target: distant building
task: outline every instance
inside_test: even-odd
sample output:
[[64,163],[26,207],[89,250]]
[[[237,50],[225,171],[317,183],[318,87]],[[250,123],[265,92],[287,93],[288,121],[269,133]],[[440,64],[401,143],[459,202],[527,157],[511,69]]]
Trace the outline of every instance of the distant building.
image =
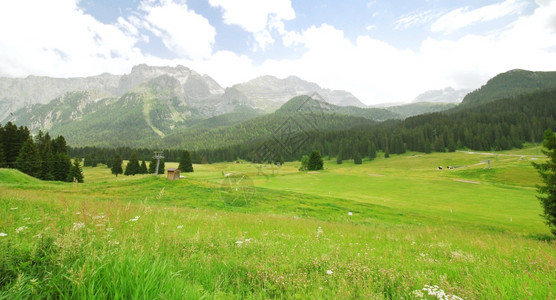
[[179,180],[180,178],[180,170],[176,168],[168,168],[167,171],[167,179],[170,180]]

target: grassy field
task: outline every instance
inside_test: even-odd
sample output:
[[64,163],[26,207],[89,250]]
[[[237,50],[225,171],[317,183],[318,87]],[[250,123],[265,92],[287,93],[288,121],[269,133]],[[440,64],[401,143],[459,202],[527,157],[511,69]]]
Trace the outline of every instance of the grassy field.
[[[541,211],[534,186],[540,181],[530,161],[541,159],[534,148],[497,153],[474,153],[462,152],[424,155],[413,153],[368,161],[359,166],[347,161],[338,166],[334,160],[325,162],[325,170],[317,172],[298,172],[299,162],[287,162],[278,170],[270,166],[241,163],[194,165],[195,172],[178,181],[168,181],[162,176],[114,177],[106,167],[84,168],[85,184],[42,182],[12,170],[0,169],[0,299],[39,298],[181,299],[282,298],[441,299],[441,294],[468,299],[555,299],[556,292],[556,244],[540,216]],[[491,169],[487,168],[486,160],[491,160]]]

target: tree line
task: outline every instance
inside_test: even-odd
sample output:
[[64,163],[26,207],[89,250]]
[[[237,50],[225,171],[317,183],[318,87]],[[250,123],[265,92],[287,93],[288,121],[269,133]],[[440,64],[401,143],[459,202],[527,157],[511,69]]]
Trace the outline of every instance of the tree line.
[[82,172],[81,165],[81,161],[77,156],[72,162],[68,153],[68,149],[65,138],[62,135],[52,139],[48,132],[45,133],[41,131],[33,138],[28,128],[22,126],[18,127],[14,124],[8,121],[3,127],[0,123],[0,167],[11,168],[17,169],[31,176],[44,180],[54,181],[79,182],[83,182],[84,178]]

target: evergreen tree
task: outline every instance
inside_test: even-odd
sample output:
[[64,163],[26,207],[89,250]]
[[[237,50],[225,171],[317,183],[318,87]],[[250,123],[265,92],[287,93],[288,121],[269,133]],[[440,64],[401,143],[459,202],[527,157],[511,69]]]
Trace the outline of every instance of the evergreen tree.
[[456,150],[456,144],[452,136],[450,139],[449,137],[447,148],[448,148],[448,152],[455,152]]
[[157,160],[153,158],[150,162],[149,166],[148,171],[149,174],[153,174],[155,173]]
[[76,182],[83,183],[84,179],[81,166],[81,159],[77,156],[74,160],[72,165],[71,165],[69,173],[67,179],[68,182]]
[[191,159],[190,154],[187,150],[183,150],[181,155],[178,169],[179,169],[183,172],[194,172]]
[[384,151],[384,158],[389,158],[390,156],[389,150],[386,146],[386,149]]
[[336,160],[337,164],[342,164],[343,160],[343,151],[344,150],[340,149],[337,155],[337,156]]
[[309,158],[308,166],[308,170],[319,170],[323,169],[323,165],[324,163],[320,153],[318,150],[314,150],[311,154]]
[[22,127],[18,128],[14,123],[8,122],[3,129],[2,139],[3,153],[6,167],[11,168],[15,168],[15,162],[18,156],[23,145],[30,137],[29,131],[26,127]]
[[53,180],[55,179],[54,174],[54,154],[53,156],[51,145],[49,140],[43,147],[41,155],[41,167],[40,178],[43,180]]
[[67,181],[72,164],[70,159],[68,155],[65,153],[57,152],[59,153],[54,154],[54,165],[53,172],[54,180],[59,181]]
[[299,169],[301,171],[306,171],[308,169],[309,157],[310,156],[304,155],[303,154],[301,161],[301,165]]
[[111,173],[117,176],[123,173],[122,163],[122,159],[120,155],[118,154],[116,154],[112,161],[111,166]]
[[162,159],[160,160],[159,173],[160,174],[164,174],[165,172],[165,161],[166,160]]
[[371,160],[376,158],[377,157],[376,150],[376,145],[372,142],[370,142],[368,146],[368,156]]
[[544,185],[538,185],[537,190],[540,195],[536,197],[540,200],[543,210],[543,216],[553,235],[556,235],[556,135],[551,130],[547,130],[544,135],[544,140],[543,145],[547,150],[542,150],[543,153],[548,156],[548,160],[544,163],[533,163],[534,166],[538,171],[542,179]]
[[434,146],[434,150],[437,152],[445,152],[445,147],[443,138],[440,136],[438,136],[435,141]]
[[148,171],[145,160],[142,160],[141,167],[140,165],[140,170],[139,174],[147,174],[148,172]]
[[124,175],[129,176],[127,175],[132,175],[139,174],[140,168],[139,162],[138,159],[136,152],[133,152],[131,155],[127,165],[126,166],[125,170]]
[[357,152],[354,157],[354,164],[362,164],[362,159],[360,154],[358,153],[360,152]]
[[68,154],[67,146],[65,138],[62,136],[58,136],[58,137],[52,140],[52,150],[54,154],[59,153]]
[[3,129],[1,125],[0,126],[0,168],[4,167],[5,165],[5,161],[4,152],[3,143],[2,145],[3,137],[2,139],[3,133],[2,134]]
[[427,139],[425,142],[425,153],[428,154],[432,152],[431,147],[431,145],[429,141]]
[[31,138],[28,138],[24,143],[16,159],[14,164],[17,169],[31,176],[39,178],[40,174],[41,168],[40,160],[40,156],[38,148]]

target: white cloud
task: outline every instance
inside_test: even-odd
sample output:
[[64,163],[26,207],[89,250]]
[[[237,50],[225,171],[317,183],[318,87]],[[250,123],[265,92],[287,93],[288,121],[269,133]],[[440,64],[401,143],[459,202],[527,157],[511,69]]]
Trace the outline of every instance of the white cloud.
[[440,12],[433,10],[428,10],[426,11],[417,11],[404,15],[400,17],[394,22],[396,30],[401,29],[407,29],[414,26],[419,25],[426,24],[439,17],[440,16]]
[[223,15],[224,23],[230,25],[237,25],[248,32],[253,34],[259,48],[264,49],[268,46],[273,44],[274,40],[271,35],[271,31],[277,27],[283,28],[282,20],[291,20],[295,18],[295,12],[292,7],[290,0],[238,0],[234,1],[222,0],[209,0],[210,5],[214,7],[221,7],[223,11]]
[[[300,57],[287,59],[277,58],[255,63],[248,56],[226,51],[214,51],[212,47],[215,36],[214,29],[205,18],[193,12],[184,4],[150,1],[130,17],[120,18],[114,24],[103,24],[78,8],[78,0],[42,1],[20,0],[1,2],[0,7],[0,75],[25,76],[30,74],[66,77],[95,75],[105,72],[119,74],[128,73],[133,65],[141,63],[173,66],[181,64],[212,77],[225,87],[267,74],[283,77],[294,75],[315,82],[324,87],[349,91],[366,103],[410,101],[422,91],[450,86],[457,88],[476,88],[490,77],[513,68],[536,70],[556,70],[556,1],[539,0],[540,4],[532,14],[519,16],[503,29],[483,34],[465,35],[457,40],[430,38],[423,41],[420,48],[413,51],[398,49],[382,41],[372,38],[372,34],[359,36],[354,40],[345,36],[343,31],[326,24],[310,27],[300,31],[286,31],[283,21],[296,15],[292,11],[290,15],[277,9],[262,10],[265,22],[251,24],[231,17],[227,21],[249,29],[265,45],[269,45],[273,33],[281,34],[285,47],[297,46],[305,51]],[[146,55],[138,48],[138,43],[148,41],[148,31],[160,36],[168,48],[182,54],[179,58],[169,60]],[[188,28],[195,28],[196,33],[204,33],[195,38]],[[232,4],[222,4],[225,12],[231,9]],[[472,14],[473,22],[486,19]],[[450,25],[446,29],[460,26]]]
[[[0,9],[0,74],[15,76],[22,76],[30,74],[47,74],[53,76],[81,76],[86,74],[117,71],[134,59],[141,56],[141,52],[135,45],[138,39],[136,32],[131,24],[121,21],[116,24],[106,25],[83,13],[77,6],[77,0],[64,0],[53,2],[43,1],[19,0],[2,2]],[[110,60],[111,64],[104,64],[106,60]]]
[[163,0],[158,3],[154,2],[145,2],[140,8],[146,12],[144,18],[148,24],[146,27],[162,40],[165,46],[180,57],[185,58],[197,59],[210,57],[215,39],[216,31],[214,27],[210,25],[209,21],[201,15],[189,10],[186,4],[178,4],[167,0]]
[[434,32],[450,33],[474,24],[495,20],[507,16],[520,14],[522,11],[528,4],[521,0],[507,0],[500,3],[489,5],[473,10],[469,10],[469,7],[459,8],[451,11],[441,17],[432,24],[430,29]]

